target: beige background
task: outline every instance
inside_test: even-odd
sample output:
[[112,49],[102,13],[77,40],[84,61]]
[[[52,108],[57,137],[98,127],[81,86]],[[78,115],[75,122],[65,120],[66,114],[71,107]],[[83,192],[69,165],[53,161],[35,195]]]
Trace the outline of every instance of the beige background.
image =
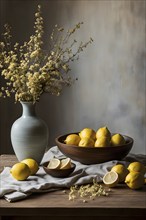
[[[83,21],[84,24],[76,36],[79,41],[87,41],[91,35],[95,42],[90,46],[81,55],[79,60],[71,65],[72,70],[71,74],[79,79],[72,87],[65,89],[60,97],[55,97],[47,95],[42,96],[41,100],[37,106],[38,115],[44,119],[47,123],[49,128],[50,134],[49,146],[53,146],[55,137],[62,134],[74,131],[78,131],[85,127],[91,127],[96,130],[98,128],[105,125],[113,132],[119,132],[133,137],[135,142],[131,153],[146,153],[145,148],[146,123],[145,102],[145,92],[146,88],[145,81],[146,46],[145,42],[146,38],[146,1],[142,0],[100,0],[78,0],[74,1],[64,0],[53,1],[47,0],[38,1],[34,0],[0,0],[0,31],[2,31],[2,27],[7,21],[12,26],[14,41],[22,42],[28,39],[29,35],[33,33],[34,14],[38,3],[41,3],[42,7],[45,25],[45,32],[48,36],[56,22],[66,28],[70,28],[79,21]],[[4,100],[0,98],[0,143],[1,153],[9,153],[13,152],[10,141],[10,129],[12,124],[21,114],[21,105],[14,103],[12,99]],[[45,43],[47,49],[47,37],[45,37]]]

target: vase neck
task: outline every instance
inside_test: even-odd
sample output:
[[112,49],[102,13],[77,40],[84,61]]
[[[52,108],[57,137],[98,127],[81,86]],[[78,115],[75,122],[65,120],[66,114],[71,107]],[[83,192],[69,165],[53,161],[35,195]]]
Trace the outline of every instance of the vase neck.
[[23,117],[30,116],[35,116],[36,115],[35,110],[35,104],[34,104],[30,102],[21,102],[23,111],[22,115]]

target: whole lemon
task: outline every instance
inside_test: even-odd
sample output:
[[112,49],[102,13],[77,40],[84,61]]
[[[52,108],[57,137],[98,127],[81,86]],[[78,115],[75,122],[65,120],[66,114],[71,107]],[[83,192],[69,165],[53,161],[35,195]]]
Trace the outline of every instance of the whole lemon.
[[112,171],[114,171],[118,174],[119,178],[119,182],[123,182],[124,181],[126,177],[129,172],[127,168],[122,164],[118,164],[114,166],[113,166],[111,170]]
[[142,163],[138,162],[133,162],[129,164],[128,168],[129,172],[133,171],[140,172],[144,175],[146,171],[146,169],[144,165]]
[[24,163],[16,163],[12,168],[10,171],[10,172],[15,179],[18,180],[22,181],[27,179],[30,174],[30,170],[28,166],[29,165],[27,165]]
[[78,146],[80,139],[79,135],[75,134],[71,134],[67,136],[64,142],[67,144],[74,145]]
[[128,186],[129,188],[133,189],[137,189],[141,188],[144,184],[144,176],[139,172],[137,172],[133,171],[129,173],[126,177],[125,182]]
[[111,137],[111,134],[107,127],[105,126],[106,127],[102,127],[98,129],[96,133],[96,137],[97,139],[103,136],[109,138],[110,141]]
[[96,138],[96,133],[93,129],[89,128],[84,128],[79,134],[79,135],[81,139],[86,137],[89,138],[93,139],[94,141]]
[[106,147],[110,146],[110,143],[109,138],[108,138],[104,136],[103,136],[99,138],[95,141],[95,145],[93,146],[98,147]]
[[117,146],[125,144],[125,140],[123,136],[120,134],[116,134],[111,137],[111,142],[112,146]]
[[88,147],[86,146],[90,147],[93,147],[94,146],[94,142],[93,139],[86,137],[85,137],[81,139],[79,143],[79,146],[84,147]]
[[24,160],[20,162],[22,163],[26,163],[24,164],[28,165],[29,168],[31,172],[30,176],[31,175],[32,175],[36,174],[39,168],[38,164],[35,160],[31,158],[26,158],[28,159],[24,159]]

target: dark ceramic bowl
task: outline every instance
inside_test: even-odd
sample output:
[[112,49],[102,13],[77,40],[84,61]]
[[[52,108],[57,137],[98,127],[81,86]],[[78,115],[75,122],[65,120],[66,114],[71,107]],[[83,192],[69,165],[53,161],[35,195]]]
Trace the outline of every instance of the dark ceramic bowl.
[[49,162],[50,161],[46,162],[42,165],[45,172],[50,175],[54,177],[62,178],[65,177],[69,176],[74,170],[76,166],[74,163],[71,163],[71,168],[67,169],[51,169],[47,168]]
[[[112,146],[108,147],[83,147],[72,145],[68,145],[64,143],[64,141],[69,134],[65,134],[67,135],[60,136],[55,139],[57,145],[60,151],[66,156],[72,159],[73,160],[81,162],[83,164],[96,164],[105,162],[113,160],[122,160],[130,151],[133,145],[133,140],[132,138],[125,135],[122,136],[125,138],[126,142],[124,145],[120,145],[115,147]],[[79,133],[74,133],[77,134]]]

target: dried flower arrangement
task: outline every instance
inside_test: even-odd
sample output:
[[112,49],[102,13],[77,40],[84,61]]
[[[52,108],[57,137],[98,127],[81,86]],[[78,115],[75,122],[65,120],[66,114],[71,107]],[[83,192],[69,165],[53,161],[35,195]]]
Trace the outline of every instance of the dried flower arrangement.
[[78,23],[73,29],[67,31],[65,35],[63,35],[64,31],[64,28],[59,28],[56,24],[50,36],[51,47],[49,52],[43,49],[43,19],[41,13],[41,7],[39,4],[37,11],[35,14],[35,18],[34,33],[27,42],[22,45],[15,43],[12,47],[11,40],[11,28],[7,25],[5,25],[5,31],[3,35],[3,41],[0,42],[0,71],[1,75],[4,79],[5,84],[0,89],[0,97],[6,98],[7,97],[11,97],[14,93],[15,97],[15,101],[29,101],[34,102],[39,101],[40,97],[43,93],[48,93],[59,96],[64,86],[72,85],[72,78],[67,74],[70,70],[69,65],[70,62],[78,59],[80,54],[87,45],[93,41],[92,38],[86,43],[81,42],[77,48],[75,53],[73,52],[73,48],[78,41],[74,40],[68,45],[70,38],[82,24],[82,22]]

